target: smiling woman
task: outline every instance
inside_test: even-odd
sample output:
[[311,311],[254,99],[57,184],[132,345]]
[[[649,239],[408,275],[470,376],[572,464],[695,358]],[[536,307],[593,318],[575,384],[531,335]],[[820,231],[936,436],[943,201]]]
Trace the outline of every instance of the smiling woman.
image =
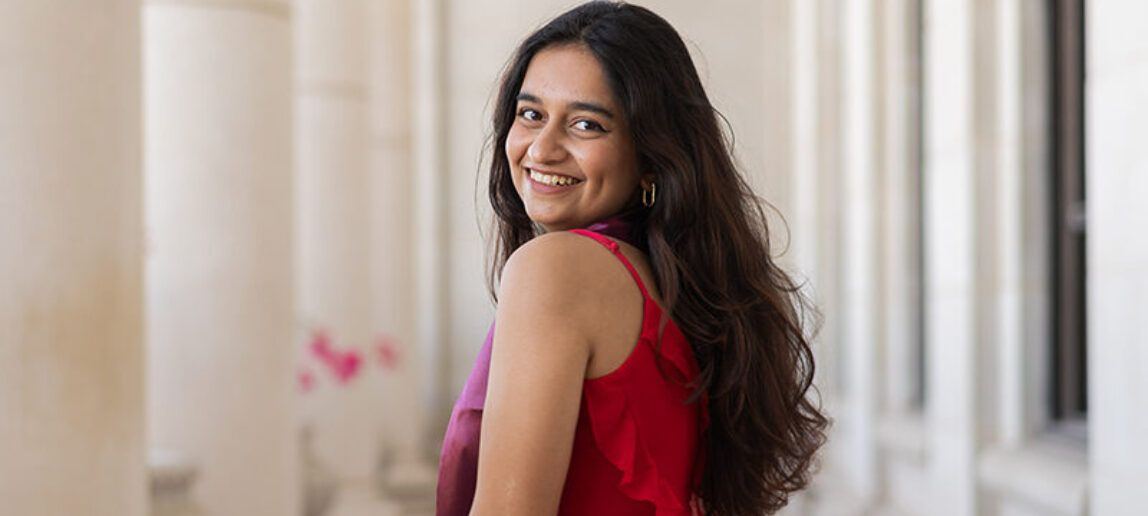
[[535,56],[527,70],[517,100],[517,113],[506,140],[505,150],[514,184],[530,218],[548,231],[581,228],[620,212],[623,208],[636,203],[639,178],[637,157],[629,130],[597,60],[584,45],[573,43],[544,49]]
[[498,230],[491,279],[499,282],[496,319],[452,413],[441,455],[437,508],[439,515],[617,514],[621,515],[758,514],[775,511],[808,482],[812,457],[824,440],[825,418],[808,396],[813,374],[812,356],[802,324],[805,304],[792,280],[772,262],[762,208],[736,167],[684,43],[668,22],[642,7],[615,2],[590,2],[561,15],[525,39],[505,74],[495,106],[489,192]]

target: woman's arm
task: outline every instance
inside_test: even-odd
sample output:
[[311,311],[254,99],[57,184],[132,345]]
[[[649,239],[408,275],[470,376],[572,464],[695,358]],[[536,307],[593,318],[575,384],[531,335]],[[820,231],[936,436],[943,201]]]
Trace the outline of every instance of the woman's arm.
[[556,514],[569,464],[583,386],[595,331],[594,318],[601,312],[604,299],[600,276],[591,272],[611,257],[590,240],[567,232],[539,236],[515,252],[506,265],[502,277],[488,387],[481,431],[477,487],[471,515],[537,515]]

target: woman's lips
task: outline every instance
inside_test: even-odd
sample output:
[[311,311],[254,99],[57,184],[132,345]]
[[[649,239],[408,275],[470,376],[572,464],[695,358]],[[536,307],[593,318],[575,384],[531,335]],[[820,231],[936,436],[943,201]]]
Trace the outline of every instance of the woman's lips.
[[530,181],[532,189],[541,193],[558,193],[567,191],[576,186],[582,183],[582,180],[561,174],[529,168],[526,168],[527,176]]

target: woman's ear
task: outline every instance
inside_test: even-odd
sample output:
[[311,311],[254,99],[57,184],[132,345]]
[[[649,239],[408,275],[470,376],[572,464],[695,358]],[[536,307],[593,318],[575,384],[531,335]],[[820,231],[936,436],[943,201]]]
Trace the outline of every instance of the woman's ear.
[[655,178],[654,174],[646,174],[641,177],[640,182],[641,188],[644,190],[649,190],[654,183]]

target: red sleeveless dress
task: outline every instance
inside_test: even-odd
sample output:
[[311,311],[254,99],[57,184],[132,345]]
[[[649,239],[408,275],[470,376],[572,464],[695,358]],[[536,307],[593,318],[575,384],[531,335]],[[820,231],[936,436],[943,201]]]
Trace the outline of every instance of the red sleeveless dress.
[[[648,293],[639,275],[614,241],[590,230],[574,230],[573,232],[594,239],[610,250],[628,270],[644,296],[644,305],[641,335],[629,357],[614,371],[600,378],[585,380],[571,458],[558,512],[562,515],[620,516],[625,515],[675,516],[700,514],[693,492],[704,466],[701,436],[708,422],[707,399],[704,395],[694,402],[686,403],[693,389],[686,385],[699,375],[698,365],[686,338],[671,319],[658,339],[663,312]],[[469,511],[476,481],[479,434],[493,331],[490,331],[454,410],[442,448],[436,509],[439,516],[466,515]]]

